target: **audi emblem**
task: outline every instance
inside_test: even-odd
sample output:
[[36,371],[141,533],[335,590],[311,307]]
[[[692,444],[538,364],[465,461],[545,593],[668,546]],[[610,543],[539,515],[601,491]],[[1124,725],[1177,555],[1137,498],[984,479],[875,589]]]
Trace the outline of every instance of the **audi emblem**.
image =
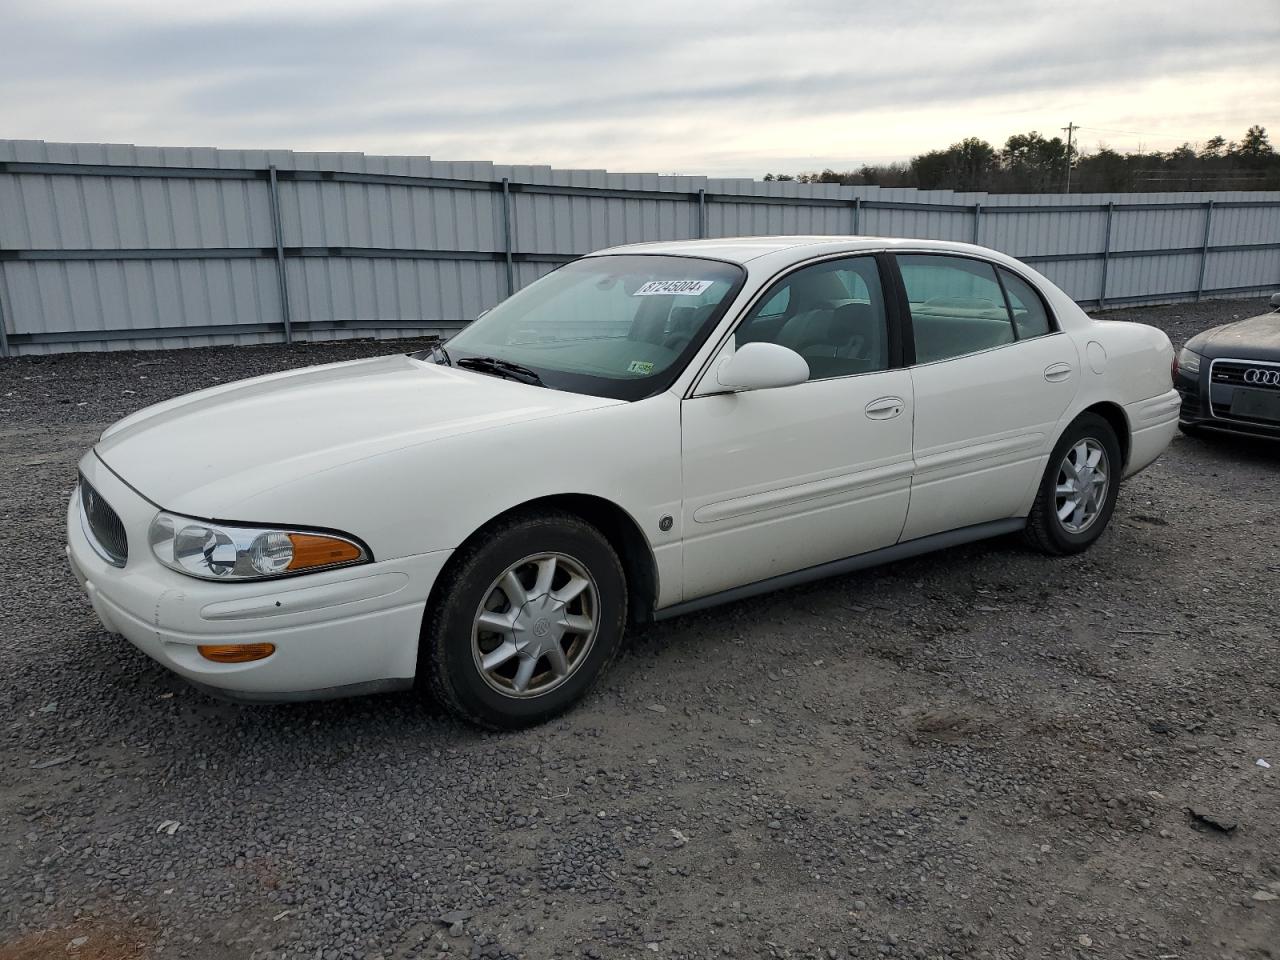
[[1256,368],[1247,369],[1242,378],[1246,384],[1264,386],[1280,386],[1280,369]]

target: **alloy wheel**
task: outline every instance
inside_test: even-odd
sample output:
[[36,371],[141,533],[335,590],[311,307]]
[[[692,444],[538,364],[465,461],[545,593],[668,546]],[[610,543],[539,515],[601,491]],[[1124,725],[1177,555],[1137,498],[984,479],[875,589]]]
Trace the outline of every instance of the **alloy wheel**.
[[1058,519],[1064,529],[1070,533],[1077,534],[1084,532],[1097,520],[1106,501],[1109,484],[1109,464],[1106,450],[1100,442],[1090,436],[1080,440],[1069,449],[1060,464],[1055,489],[1055,507]]
[[582,563],[562,553],[545,553],[527,557],[514,564],[492,582],[475,616],[472,634],[472,650],[476,666],[488,686],[505,696],[523,698],[542,696],[567,681],[585,661],[596,639],[599,610],[599,590],[593,577]]

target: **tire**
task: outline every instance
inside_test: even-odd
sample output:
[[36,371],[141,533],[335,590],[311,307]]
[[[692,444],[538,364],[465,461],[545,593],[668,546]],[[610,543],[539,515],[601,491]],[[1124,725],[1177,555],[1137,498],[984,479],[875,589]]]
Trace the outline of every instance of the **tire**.
[[1204,440],[1205,432],[1199,426],[1183,422],[1179,422],[1178,429],[1186,436]]
[[[1102,416],[1086,412],[1073,421],[1062,435],[1051,454],[1030,513],[1024,535],[1028,543],[1037,550],[1052,555],[1080,553],[1091,546],[1103,533],[1115,508],[1123,466],[1121,450],[1113,428]],[[1082,444],[1090,451],[1101,450],[1098,463],[1105,471],[1105,491],[1095,496],[1091,515],[1088,509],[1071,513],[1064,519],[1060,517],[1058,486],[1060,472],[1067,470],[1068,457],[1076,458]],[[1068,493],[1060,506],[1064,507],[1075,497]],[[1063,477],[1071,483],[1077,482],[1064,472]],[[1096,483],[1096,471],[1087,477]]]
[[[497,522],[454,555],[438,586],[437,597],[424,620],[419,657],[419,677],[451,713],[487,729],[515,729],[539,724],[560,714],[582,698],[615,657],[625,628],[628,598],[625,574],[615,550],[598,530],[567,511],[545,511],[514,516]],[[543,584],[543,576],[551,577],[549,589]],[[491,657],[497,665],[484,668]]]

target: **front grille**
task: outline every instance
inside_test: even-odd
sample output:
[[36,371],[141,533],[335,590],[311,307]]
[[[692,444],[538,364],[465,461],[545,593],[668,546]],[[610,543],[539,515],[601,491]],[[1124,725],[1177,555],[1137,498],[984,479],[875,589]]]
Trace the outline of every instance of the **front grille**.
[[128,557],[128,543],[124,526],[117,513],[82,476],[80,480],[81,509],[86,525],[86,532],[102,557],[115,566],[124,567]]
[[1226,386],[1265,390],[1280,390],[1280,366],[1272,365],[1252,364],[1246,361],[1220,360],[1213,362],[1212,373],[1212,384]]

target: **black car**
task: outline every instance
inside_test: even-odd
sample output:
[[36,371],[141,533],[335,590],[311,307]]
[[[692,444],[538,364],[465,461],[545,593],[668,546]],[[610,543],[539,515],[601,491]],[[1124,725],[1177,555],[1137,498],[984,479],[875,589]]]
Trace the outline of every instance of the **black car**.
[[1191,338],[1177,355],[1174,364],[1174,382],[1181,396],[1180,426],[1186,434],[1210,429],[1280,438],[1280,293],[1271,297],[1272,312],[1212,328]]

